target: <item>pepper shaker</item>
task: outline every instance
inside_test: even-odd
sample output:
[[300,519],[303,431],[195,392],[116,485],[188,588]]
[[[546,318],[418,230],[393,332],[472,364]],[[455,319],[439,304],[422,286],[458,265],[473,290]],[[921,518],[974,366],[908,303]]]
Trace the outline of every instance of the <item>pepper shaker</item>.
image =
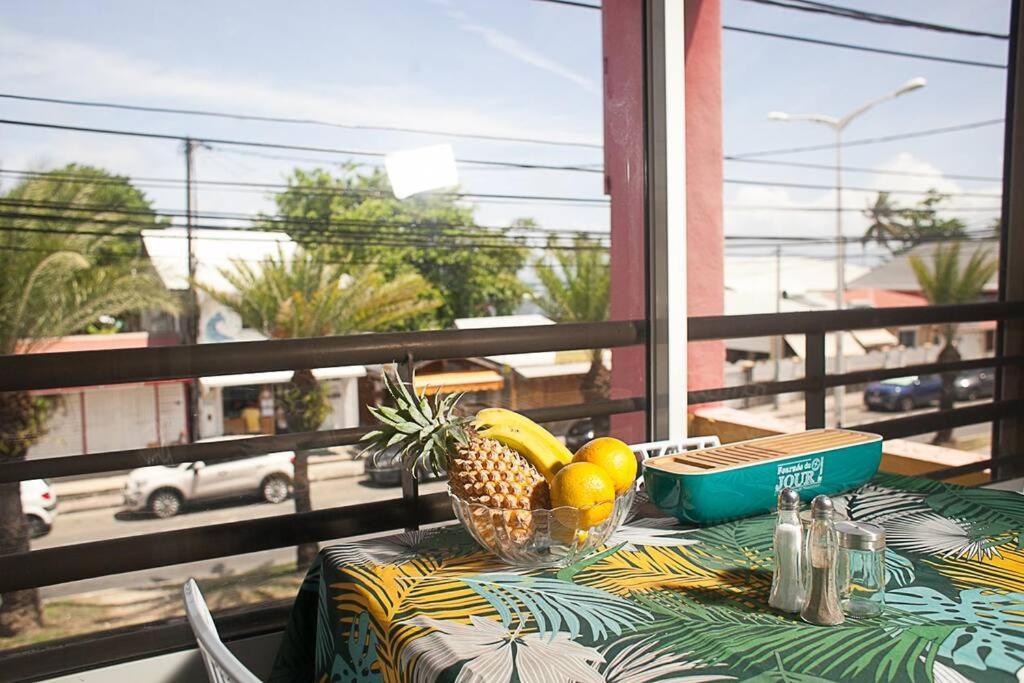
[[837,536],[833,519],[834,508],[831,499],[824,495],[819,495],[812,500],[812,519],[807,543],[808,553],[807,561],[810,566],[810,581],[807,587],[807,599],[800,616],[806,622],[818,625],[837,625],[843,623],[844,617],[839,598],[836,573],[837,547]]
[[778,494],[778,517],[773,536],[774,558],[774,569],[768,606],[784,612],[795,613],[800,611],[805,602],[804,583],[802,571],[802,558],[803,554],[802,529],[798,516],[800,504],[799,494],[791,488],[783,488]]

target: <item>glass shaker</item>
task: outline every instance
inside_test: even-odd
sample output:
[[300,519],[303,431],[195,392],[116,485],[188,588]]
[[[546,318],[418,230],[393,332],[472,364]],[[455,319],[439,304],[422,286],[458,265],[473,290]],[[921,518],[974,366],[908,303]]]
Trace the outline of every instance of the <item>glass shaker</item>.
[[[808,544],[812,515],[812,511],[810,508],[799,513],[799,518],[801,523],[803,536],[802,555],[803,560],[802,565],[803,584],[805,591],[809,588],[811,577],[811,568],[808,560],[809,554]],[[848,519],[847,514],[833,508],[833,518],[837,524]]]
[[837,576],[842,607],[847,615],[863,617],[878,616],[884,608],[885,572],[885,532],[881,526],[864,522],[845,521],[835,524],[838,539]]

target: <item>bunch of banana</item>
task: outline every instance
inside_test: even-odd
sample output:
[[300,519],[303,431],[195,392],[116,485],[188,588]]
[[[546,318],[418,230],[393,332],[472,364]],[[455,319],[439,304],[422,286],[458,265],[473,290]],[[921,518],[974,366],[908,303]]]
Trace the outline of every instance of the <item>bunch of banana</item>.
[[512,448],[529,461],[545,479],[548,483],[552,482],[558,471],[572,461],[573,455],[564,444],[546,429],[521,414],[501,408],[488,408],[477,413],[473,425],[480,437],[492,439]]

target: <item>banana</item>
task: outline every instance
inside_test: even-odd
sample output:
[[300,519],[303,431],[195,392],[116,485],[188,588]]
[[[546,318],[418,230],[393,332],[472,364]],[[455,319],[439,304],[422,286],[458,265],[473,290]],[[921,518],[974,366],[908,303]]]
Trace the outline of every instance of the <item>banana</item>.
[[560,468],[572,461],[572,454],[553,434],[528,418],[509,410],[493,408],[483,410],[478,413],[474,422],[480,436],[494,439],[514,449],[526,458],[550,482]]

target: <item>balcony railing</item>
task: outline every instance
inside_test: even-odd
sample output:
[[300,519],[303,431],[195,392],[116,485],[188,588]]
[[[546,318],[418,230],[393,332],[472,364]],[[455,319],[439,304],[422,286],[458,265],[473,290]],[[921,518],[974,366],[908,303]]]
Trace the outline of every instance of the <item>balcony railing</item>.
[[[644,321],[617,321],[483,330],[455,330],[87,352],[0,356],[0,391],[33,390],[200,377],[214,375],[350,365],[397,363],[404,373],[417,361],[590,348],[619,348],[646,344]],[[0,555],[0,593],[345,537],[408,528],[453,519],[446,494],[419,495],[414,480],[403,481],[403,499],[353,505]],[[834,374],[826,374],[825,335],[830,332],[883,327],[1024,318],[1024,304],[988,303],[957,306],[875,309],[689,318],[689,341],[799,334],[806,335],[806,373],[802,379],[690,391],[689,404],[721,401],[753,393],[762,396],[803,391],[807,428],[825,426],[825,391],[831,387],[906,375],[1021,365],[1023,357],[1001,357]],[[0,482],[118,471],[147,465],[222,460],[285,450],[305,450],[356,443],[365,431],[362,427],[238,440],[37,459],[0,465]],[[190,636],[178,619],[160,624],[74,638],[56,647],[43,645],[5,654],[5,673],[16,678],[39,677],[189,646]],[[1022,399],[1000,400],[983,404],[870,423],[856,427],[894,438],[1019,415],[1024,408]],[[640,396],[527,411],[530,416],[542,422],[645,411],[648,400]],[[285,612],[280,605],[246,610],[243,616],[218,619],[228,635],[256,634],[282,626]],[[982,469],[1014,458],[1005,456],[944,472],[951,475]]]

